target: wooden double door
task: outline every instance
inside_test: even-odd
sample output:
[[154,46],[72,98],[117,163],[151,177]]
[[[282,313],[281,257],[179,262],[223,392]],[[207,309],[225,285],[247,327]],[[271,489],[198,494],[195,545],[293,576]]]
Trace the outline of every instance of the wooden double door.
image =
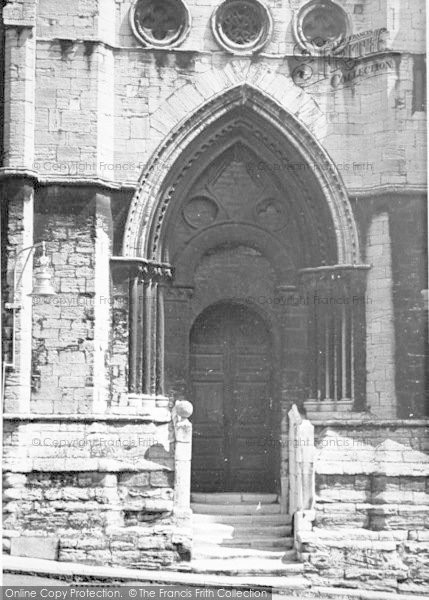
[[193,425],[192,485],[193,491],[237,491],[246,492],[275,491],[274,428],[274,414],[272,402],[272,356],[271,337],[264,322],[257,313],[244,306],[232,304],[220,304],[205,310],[196,321],[191,331],[190,358],[190,387],[194,406]]

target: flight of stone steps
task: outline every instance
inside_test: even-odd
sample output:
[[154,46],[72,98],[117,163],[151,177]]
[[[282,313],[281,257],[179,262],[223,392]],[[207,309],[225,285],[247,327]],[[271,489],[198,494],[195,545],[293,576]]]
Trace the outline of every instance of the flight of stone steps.
[[216,573],[230,575],[249,575],[272,576],[297,575],[302,572],[303,566],[297,562],[291,535],[291,521],[289,516],[281,513],[277,495],[273,494],[241,493],[213,493],[209,494],[195,493],[192,497],[193,523],[193,556],[191,566],[193,572]]

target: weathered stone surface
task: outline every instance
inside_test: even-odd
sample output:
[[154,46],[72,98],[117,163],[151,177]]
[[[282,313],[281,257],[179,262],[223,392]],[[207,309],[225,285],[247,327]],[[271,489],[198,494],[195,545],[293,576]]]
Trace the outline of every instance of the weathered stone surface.
[[59,538],[51,538],[46,536],[40,537],[22,536],[24,537],[15,537],[11,539],[10,553],[11,555],[52,560],[57,560],[58,556]]
[[[18,532],[64,534],[60,559],[157,567],[179,560],[171,546],[174,473],[174,455],[168,409],[164,409],[165,423],[106,424],[89,418],[92,413],[136,416],[140,407],[129,395],[129,281],[109,281],[109,256],[122,253],[130,204],[139,180],[144,184],[138,199],[147,214],[130,213],[138,228],[168,229],[149,222],[148,213],[163,215],[167,208],[146,206],[144,194],[158,198],[141,173],[172,139],[171,154],[178,170],[190,148],[187,133],[203,133],[205,124],[200,110],[206,102],[211,120],[215,100],[227,92],[241,90],[237,114],[251,114],[247,143],[269,157],[279,138],[278,163],[272,164],[273,179],[281,178],[290,136],[293,160],[301,161],[297,137],[263,126],[264,108],[284,116],[285,125],[312,133],[301,154],[322,148],[318,173],[290,171],[281,186],[285,190],[286,230],[270,230],[265,239],[287,240],[292,266],[283,283],[294,284],[298,268],[326,263],[310,248],[313,237],[302,224],[308,220],[328,248],[333,233],[331,260],[337,262],[341,248],[338,216],[348,197],[353,199],[347,219],[359,232],[360,258],[371,263],[368,282],[366,391],[362,403],[373,411],[353,426],[320,431],[315,524],[333,532],[334,543],[313,544],[305,553],[311,566],[336,582],[347,577],[352,585],[380,585],[383,569],[388,590],[399,577],[425,577],[429,485],[428,436],[423,427],[394,421],[424,414],[424,330],[427,319],[420,292],[428,285],[422,252],[425,242],[425,114],[416,104],[419,61],[425,53],[422,1],[402,2],[399,10],[381,9],[378,0],[357,4],[344,2],[354,34],[387,26],[390,68],[365,79],[360,66],[336,89],[323,61],[311,61],[312,85],[301,87],[293,79],[295,47],[292,23],[304,2],[269,2],[275,26],[263,52],[249,56],[220,52],[208,25],[216,2],[188,1],[193,24],[181,48],[160,51],[140,48],[129,24],[130,0],[35,1],[13,0],[5,3],[5,119],[2,194],[4,229],[6,296],[11,300],[14,251],[44,239],[48,243],[57,297],[29,299],[33,276],[31,264],[24,275],[17,298],[24,306],[16,320],[18,370],[6,376],[6,410],[60,417],[57,421],[6,422],[4,504],[6,525]],[[252,235],[246,233],[239,245],[222,238],[203,254],[193,276],[195,291],[174,289],[166,304],[166,393],[175,399],[187,394],[187,348],[191,323],[204,306],[219,300],[253,298],[279,338],[283,335],[290,345],[279,353],[282,368],[276,375],[282,445],[281,472],[285,479],[289,474],[286,413],[291,402],[306,400],[305,344],[309,320],[304,307],[286,307],[277,321],[273,307],[282,259],[257,253]],[[266,192],[258,160],[250,182],[240,175],[236,161],[222,183],[238,200],[250,198],[255,179],[258,197]],[[182,229],[172,232],[165,255],[175,256],[173,238],[177,234],[178,248],[199,229],[185,223],[178,196],[170,204]],[[332,221],[319,219],[321,204],[328,210],[338,189],[343,191]],[[153,172],[161,184],[169,174],[166,154]],[[260,214],[252,209],[242,217],[250,228],[259,228]],[[196,169],[217,138],[208,141],[187,173]],[[412,573],[406,573],[390,556],[395,552]],[[235,213],[238,202],[219,215],[223,221]],[[392,424],[381,426],[373,416],[392,418]],[[7,344],[11,343],[11,314],[7,314]],[[88,546],[73,545],[73,538],[83,535]],[[349,536],[354,545],[338,544],[340,536]],[[87,417],[87,422],[69,420],[72,415]],[[322,154],[333,162],[333,177]],[[354,525],[361,533],[348,532]]]

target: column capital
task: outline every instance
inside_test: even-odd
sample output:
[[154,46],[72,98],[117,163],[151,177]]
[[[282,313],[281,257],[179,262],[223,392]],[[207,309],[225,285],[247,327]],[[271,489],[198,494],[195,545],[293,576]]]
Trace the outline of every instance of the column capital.
[[111,268],[114,274],[127,275],[129,278],[138,277],[140,281],[147,283],[149,282],[158,283],[170,283],[173,279],[174,272],[172,266],[168,263],[159,262],[137,257],[132,257],[114,256],[110,258]]
[[344,264],[323,266],[301,269],[298,273],[300,282],[303,287],[310,290],[318,288],[331,289],[335,287],[341,287],[345,285],[350,285],[353,287],[360,287],[365,281],[367,273],[371,266],[367,264],[354,264],[350,265]]

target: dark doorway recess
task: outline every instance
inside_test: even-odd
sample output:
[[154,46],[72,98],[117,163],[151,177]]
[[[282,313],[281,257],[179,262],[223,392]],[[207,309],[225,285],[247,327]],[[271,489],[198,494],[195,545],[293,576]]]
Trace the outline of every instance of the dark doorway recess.
[[232,303],[220,303],[208,308],[196,319],[191,332],[190,389],[194,406],[193,429],[192,483],[193,491],[213,492],[217,491],[258,492],[275,490],[275,480],[274,439],[279,436],[273,436],[272,373],[273,355],[271,335],[264,321],[257,313],[245,306]]

